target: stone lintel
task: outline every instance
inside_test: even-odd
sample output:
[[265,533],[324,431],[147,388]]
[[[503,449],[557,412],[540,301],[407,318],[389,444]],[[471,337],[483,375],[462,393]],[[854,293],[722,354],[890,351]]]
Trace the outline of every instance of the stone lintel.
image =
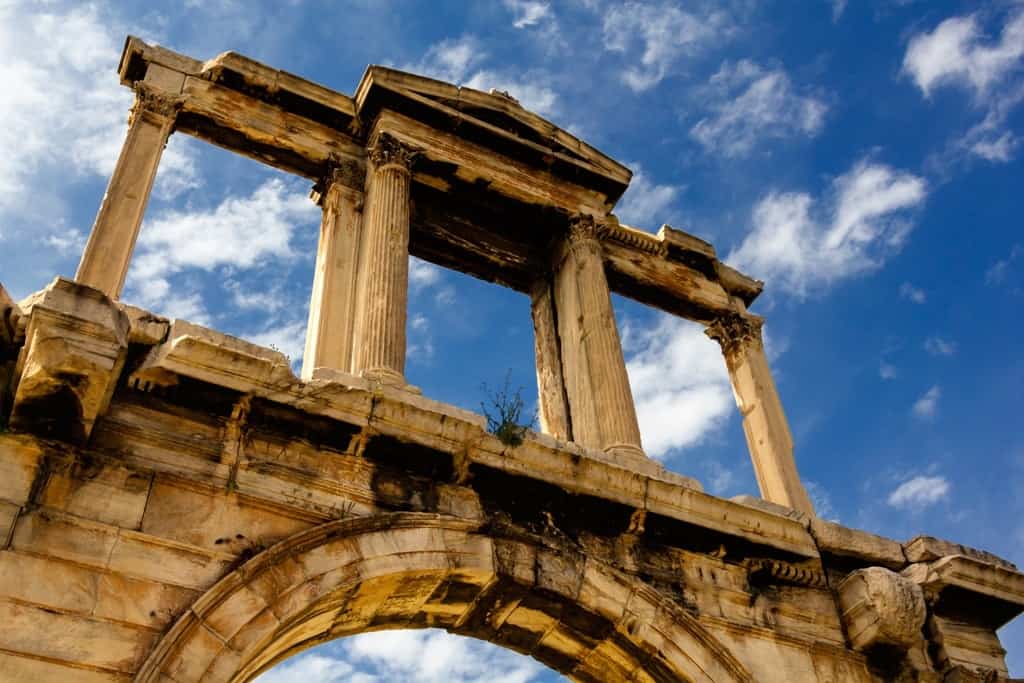
[[27,322],[24,345],[18,357],[12,384],[13,401],[10,419],[10,428],[81,444],[87,440],[96,419],[106,410],[123,367],[129,336],[129,318],[101,291],[58,277],[44,290],[31,296],[20,304]]
[[[971,611],[987,625],[997,628],[1024,610],[1024,573],[999,565],[962,555],[953,555],[931,562],[919,562],[909,565],[902,573],[920,586],[938,611],[959,614],[959,608],[968,598],[975,608]],[[990,604],[991,610],[983,610],[978,606],[982,603]]]
[[858,560],[866,564],[877,565],[896,570],[902,569],[907,563],[901,545],[896,541],[861,530],[849,528],[820,518],[811,518],[810,523],[810,530],[816,541],[819,551],[840,557]]
[[1017,570],[1016,566],[1008,561],[989,552],[972,548],[945,540],[925,535],[919,535],[902,545],[908,562],[914,563],[921,562],[929,562],[953,555],[961,555],[973,558],[981,562],[1000,566],[1012,570]]
[[181,375],[293,407],[308,413],[369,427],[377,434],[388,435],[454,455],[465,455],[469,461],[513,474],[535,478],[576,493],[598,497],[710,529],[807,559],[819,554],[803,523],[786,516],[747,506],[703,493],[698,482],[665,470],[660,464],[645,458],[623,459],[621,455],[585,448],[530,431],[522,445],[511,450],[485,430],[483,417],[448,405],[336,371],[317,369],[311,382],[300,382],[292,373],[283,354],[183,321],[174,321],[165,342],[152,348],[130,380],[139,383],[172,383]]

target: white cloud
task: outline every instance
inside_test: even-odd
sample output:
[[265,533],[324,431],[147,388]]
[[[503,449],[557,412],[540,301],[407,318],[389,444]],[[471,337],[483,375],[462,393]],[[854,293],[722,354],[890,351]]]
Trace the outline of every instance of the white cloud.
[[917,304],[924,304],[927,299],[927,295],[924,290],[915,286],[908,282],[905,282],[900,285],[899,292],[900,297]]
[[443,275],[442,269],[435,265],[412,256],[410,256],[408,264],[409,272],[409,282],[414,292],[418,292],[423,289],[430,287],[439,283]]
[[414,680],[427,683],[527,683],[537,679],[544,669],[539,663],[527,657],[482,642],[436,630],[398,631],[393,630],[362,634],[343,641],[349,663],[362,668],[370,665],[381,681]]
[[904,58],[903,69],[914,81],[927,98],[936,86],[951,84],[973,89],[978,96],[986,94],[992,86],[1017,69],[1024,54],[1024,11],[1009,18],[1002,30],[998,40],[985,43],[975,14],[950,18],[942,22],[931,32],[920,33],[911,38]]
[[416,362],[425,362],[430,360],[434,354],[433,336],[429,319],[421,313],[414,313],[409,319],[407,325],[407,358]]
[[652,327],[638,329],[629,325],[623,335],[627,359],[627,368],[636,405],[645,451],[654,458],[665,458],[672,449],[696,445],[724,423],[735,409],[725,364],[717,344],[705,336],[699,325],[665,315],[660,315]]
[[944,499],[948,496],[951,486],[949,482],[942,476],[928,476],[918,475],[904,482],[891,492],[887,500],[889,506],[907,508],[915,511],[919,511]]
[[422,59],[415,63],[404,65],[401,69],[460,85],[484,91],[496,90],[506,92],[519,101],[523,107],[544,116],[551,116],[557,112],[558,97],[554,90],[546,84],[551,80],[546,74],[539,72],[523,72],[480,68],[490,56],[476,36],[468,35],[457,39],[447,39],[430,47]]
[[353,666],[343,659],[320,654],[319,649],[301,654],[278,665],[255,679],[254,683],[377,683],[378,679],[374,676],[355,671]]
[[990,286],[996,286],[1001,285],[1006,282],[1009,275],[1013,272],[1015,263],[1022,257],[1024,257],[1024,247],[1019,244],[1014,244],[1007,258],[996,261],[992,266],[988,268],[985,274],[985,283]]
[[828,491],[824,486],[816,482],[809,480],[805,480],[804,485],[817,516],[832,522],[839,523],[838,513],[835,509]]
[[[289,244],[296,227],[317,221],[319,211],[306,195],[276,178],[263,184],[247,197],[228,197],[215,207],[208,209],[164,211],[142,225],[137,247],[128,276],[126,299],[155,312],[209,325],[210,317],[196,288],[181,282],[171,283],[171,277],[186,270],[212,271],[218,268],[241,270],[255,268],[270,260],[290,260],[296,257]],[[270,293],[251,294],[233,279],[224,283],[238,306],[250,308],[269,303]]]
[[958,87],[973,92],[976,104],[985,107],[987,113],[983,120],[968,130],[953,146],[954,155],[965,153],[993,162],[1009,162],[1020,142],[1020,137],[1005,126],[1011,112],[1024,98],[1024,85],[1013,80],[1024,70],[1024,10],[1009,15],[997,39],[985,39],[976,14],[949,18],[941,23],[931,32],[923,32],[911,38],[903,61],[903,71],[911,77],[925,97],[930,97],[933,91],[941,87]]
[[634,93],[650,89],[671,73],[680,59],[697,55],[725,33],[726,18],[722,12],[711,12],[700,15],[686,11],[671,3],[649,4],[628,2],[611,4],[603,18],[603,36],[606,49],[635,59],[639,62],[621,71],[620,78]]
[[879,375],[882,380],[891,380],[896,378],[898,373],[896,367],[889,363],[882,361],[879,366]]
[[648,177],[640,164],[627,164],[635,169],[631,182],[626,192],[616,205],[616,215],[625,223],[638,227],[654,227],[671,221],[673,212],[672,207],[683,189],[681,186],[666,184],[657,184]]
[[920,205],[926,197],[926,185],[924,179],[879,163],[861,160],[848,172],[833,181],[831,195],[824,208],[812,214],[815,202],[806,192],[770,193],[755,206],[753,213],[753,228],[737,249],[729,255],[728,260],[756,277],[766,279],[799,296],[805,296],[809,288],[826,286],[836,281],[880,267],[888,256],[899,249],[912,226],[903,213]]
[[832,19],[834,23],[837,22],[845,10],[847,5],[847,0],[830,0],[832,7]]
[[926,339],[924,343],[924,348],[929,355],[936,356],[953,356],[956,352],[957,346],[955,342],[943,339],[937,336],[933,336]]
[[715,495],[722,496],[734,486],[736,482],[736,476],[732,470],[715,461],[710,461],[706,464],[708,491]]
[[937,412],[938,404],[941,394],[941,388],[936,384],[923,394],[912,406],[912,413],[920,419],[929,420],[933,418]]
[[262,346],[272,348],[279,351],[287,356],[294,368],[300,365],[304,354],[306,325],[306,320],[295,320],[288,322],[273,324],[260,331],[243,335],[244,338],[253,343]]
[[133,282],[169,275],[187,268],[197,268],[208,271],[220,266],[251,268],[268,259],[290,259],[294,257],[290,244],[295,227],[318,220],[319,209],[302,193],[277,178],[262,183],[249,197],[227,197],[215,208],[194,210],[167,210],[144,224],[141,229],[138,244],[139,251],[133,260],[129,278]]
[[503,5],[514,14],[514,27],[520,29],[537,25],[543,21],[552,19],[551,9],[548,2],[533,0],[503,0]]
[[[0,3],[0,77],[5,95],[0,100],[0,180],[0,211],[29,211],[24,199],[42,174],[110,175],[125,134],[125,123],[132,100],[131,91],[119,84],[116,72],[117,61],[127,29],[99,5],[83,3],[64,7],[57,3]],[[160,196],[171,196],[196,184],[196,171],[191,151],[179,145],[169,145],[155,191]]]
[[736,63],[723,63],[718,72],[711,77],[704,91],[711,113],[691,128],[690,134],[708,150],[730,157],[741,157],[747,154],[761,141],[771,138],[781,139],[799,135],[814,136],[821,130],[828,107],[824,101],[812,95],[797,93],[785,71],[780,68],[766,69],[749,60],[742,60]]

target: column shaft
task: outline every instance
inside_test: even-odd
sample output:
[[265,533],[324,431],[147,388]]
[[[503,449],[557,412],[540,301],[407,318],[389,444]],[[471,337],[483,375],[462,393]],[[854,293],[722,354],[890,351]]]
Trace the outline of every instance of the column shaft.
[[563,440],[570,440],[572,436],[562,368],[562,359],[551,284],[548,278],[541,278],[536,282],[531,295],[531,307],[535,336],[535,358],[538,389],[539,419],[542,432]]
[[408,254],[410,207],[410,167],[414,153],[383,133],[369,153],[372,166],[367,178],[368,186],[364,214],[357,300],[357,333],[353,369],[356,373],[390,384],[405,386],[404,373],[408,284]]
[[324,367],[351,373],[356,293],[357,270],[360,241],[363,193],[349,187],[351,181],[341,168],[334,167],[314,191],[323,211],[311,298],[302,373],[302,379],[311,379],[315,368]]
[[100,290],[113,299],[119,298],[162,153],[173,127],[180,100],[157,93],[140,84],[129,122],[129,129],[76,274],[77,281]]
[[638,423],[604,269],[602,250],[593,217],[581,216],[572,221],[569,234],[560,255],[561,263],[555,268],[554,285],[557,321],[573,439],[586,446],[643,456]]
[[707,330],[707,335],[721,344],[725,357],[736,402],[742,416],[744,429],[762,498],[813,515],[813,507],[798,474],[794,456],[794,444],[764,350],[761,333],[762,319],[755,316],[735,314],[716,320]]

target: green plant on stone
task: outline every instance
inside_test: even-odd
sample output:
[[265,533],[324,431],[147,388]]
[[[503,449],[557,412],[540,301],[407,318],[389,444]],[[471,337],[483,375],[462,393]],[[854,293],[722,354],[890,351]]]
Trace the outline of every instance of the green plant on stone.
[[496,436],[505,446],[516,447],[521,445],[527,432],[535,426],[537,417],[535,413],[527,420],[524,415],[525,405],[522,395],[523,386],[511,391],[511,369],[507,372],[503,387],[492,393],[485,382],[481,387],[486,399],[480,403],[482,412],[487,421],[487,430]]

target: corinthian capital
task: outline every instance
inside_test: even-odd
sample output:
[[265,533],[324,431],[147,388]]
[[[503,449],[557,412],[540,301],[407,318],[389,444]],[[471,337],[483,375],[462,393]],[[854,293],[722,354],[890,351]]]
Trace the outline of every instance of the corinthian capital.
[[136,98],[129,115],[129,126],[133,123],[138,116],[146,114],[173,121],[184,104],[184,98],[177,96],[173,96],[156,90],[144,83],[138,83],[136,87]]
[[378,168],[390,165],[399,166],[411,172],[412,164],[419,155],[418,151],[401,142],[391,135],[386,133],[381,133],[377,138],[373,146],[368,149],[368,156],[373,165]]
[[328,161],[325,172],[313,187],[311,196],[317,204],[322,204],[328,193],[332,190],[355,192],[362,192],[365,178],[364,170],[354,162],[345,160],[333,155]]
[[758,316],[730,313],[716,319],[705,330],[706,335],[719,343],[725,355],[730,355],[744,346],[758,346],[762,345],[761,329],[765,320]]

